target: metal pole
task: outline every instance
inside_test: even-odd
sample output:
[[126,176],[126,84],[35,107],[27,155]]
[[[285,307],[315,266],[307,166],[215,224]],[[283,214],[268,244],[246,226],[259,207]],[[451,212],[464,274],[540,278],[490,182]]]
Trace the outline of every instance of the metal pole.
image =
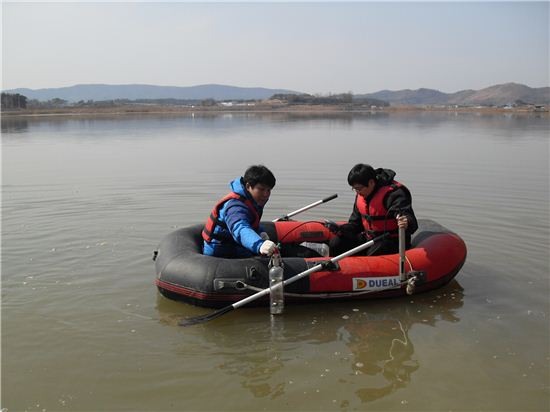
[[399,227],[398,231],[399,239],[399,271],[400,281],[403,282],[406,280],[405,269],[405,242],[406,244],[405,237],[405,228],[403,228]]
[[287,220],[291,217],[295,215],[310,209],[323,203],[325,203],[337,197],[337,194],[334,194],[324,199],[320,200],[319,200],[311,204],[301,208],[286,215],[273,220],[272,222],[282,221]]

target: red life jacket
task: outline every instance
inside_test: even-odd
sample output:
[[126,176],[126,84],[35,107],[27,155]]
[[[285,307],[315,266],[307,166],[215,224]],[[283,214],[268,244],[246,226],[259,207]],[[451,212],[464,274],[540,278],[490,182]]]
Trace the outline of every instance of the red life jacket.
[[386,232],[390,232],[390,237],[396,237],[398,232],[398,226],[395,218],[389,215],[384,203],[385,196],[399,187],[405,187],[400,183],[394,180],[390,185],[386,185],[379,188],[374,194],[368,203],[362,196],[356,196],[356,206],[361,216],[362,220],[363,226],[369,239],[380,235]]
[[227,240],[227,238],[223,236],[219,236],[215,231],[216,226],[226,229],[228,229],[226,223],[219,220],[219,213],[224,204],[231,199],[237,199],[244,203],[249,209],[254,217],[252,225],[253,229],[258,229],[260,224],[260,217],[252,201],[252,200],[234,192],[230,192],[217,203],[212,210],[210,215],[203,229],[202,234],[203,239],[207,242],[209,242],[213,239],[222,240]]

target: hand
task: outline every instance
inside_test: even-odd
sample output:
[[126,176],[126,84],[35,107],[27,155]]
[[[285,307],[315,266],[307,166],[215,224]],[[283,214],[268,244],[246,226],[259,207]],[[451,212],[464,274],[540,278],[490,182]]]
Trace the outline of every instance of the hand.
[[334,222],[329,220],[325,219],[324,224],[325,227],[331,232],[338,235],[340,234],[340,226]]
[[260,249],[260,253],[263,255],[270,256],[274,253],[277,248],[277,245],[273,242],[269,240],[267,240],[261,245]]
[[262,239],[263,240],[269,240],[269,236],[266,232],[262,232],[261,231],[260,236]]
[[408,220],[406,216],[404,215],[398,215],[397,218],[397,223],[399,228],[404,228],[405,230],[408,226]]

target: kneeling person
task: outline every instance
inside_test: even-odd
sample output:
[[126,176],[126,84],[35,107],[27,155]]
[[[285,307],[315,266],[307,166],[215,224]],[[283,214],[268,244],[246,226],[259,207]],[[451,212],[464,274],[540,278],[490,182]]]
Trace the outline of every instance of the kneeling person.
[[394,180],[396,174],[393,170],[380,168],[376,170],[369,165],[363,164],[357,164],[350,171],[348,175],[348,183],[356,193],[353,210],[347,224],[342,225],[337,228],[338,236],[332,239],[330,243],[331,256],[338,255],[380,235],[386,232],[390,235],[359,254],[368,255],[377,255],[398,253],[398,227],[406,228],[406,248],[410,248],[411,236],[419,227],[412,206],[412,197],[410,191],[401,183]]
[[262,231],[260,225],[263,209],[269,198],[276,181],[275,177],[269,169],[262,165],[256,165],[248,168],[243,177],[236,178],[230,184],[231,192],[220,200],[213,209],[202,232],[203,241],[203,251],[205,255],[228,258],[243,258],[255,255],[263,255],[270,256],[276,249],[275,243],[269,240],[266,233]]

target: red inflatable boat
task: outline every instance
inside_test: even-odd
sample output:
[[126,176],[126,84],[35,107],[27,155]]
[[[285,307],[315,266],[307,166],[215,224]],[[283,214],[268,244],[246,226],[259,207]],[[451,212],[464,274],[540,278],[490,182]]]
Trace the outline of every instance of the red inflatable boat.
[[[411,248],[406,251],[405,276],[400,278],[399,271],[400,263],[399,254],[376,256],[354,256],[346,257],[288,285],[284,289],[286,302],[340,299],[361,299],[399,296],[408,293],[418,293],[437,288],[447,283],[458,273],[465,261],[467,252],[465,242],[457,235],[432,220],[419,220],[419,228],[413,236]],[[244,259],[228,259],[206,256],[201,253],[202,243],[201,231],[203,225],[194,225],[170,233],[161,242],[155,254],[156,284],[161,294],[167,298],[184,301],[201,306],[217,308],[232,304],[268,287],[269,258],[255,257]],[[299,245],[305,242],[325,245],[333,235],[322,222],[279,221],[261,223],[272,241],[282,243],[281,253],[284,265],[284,279],[289,279],[330,259]],[[269,297],[257,300],[255,304],[264,304],[269,301]]]

